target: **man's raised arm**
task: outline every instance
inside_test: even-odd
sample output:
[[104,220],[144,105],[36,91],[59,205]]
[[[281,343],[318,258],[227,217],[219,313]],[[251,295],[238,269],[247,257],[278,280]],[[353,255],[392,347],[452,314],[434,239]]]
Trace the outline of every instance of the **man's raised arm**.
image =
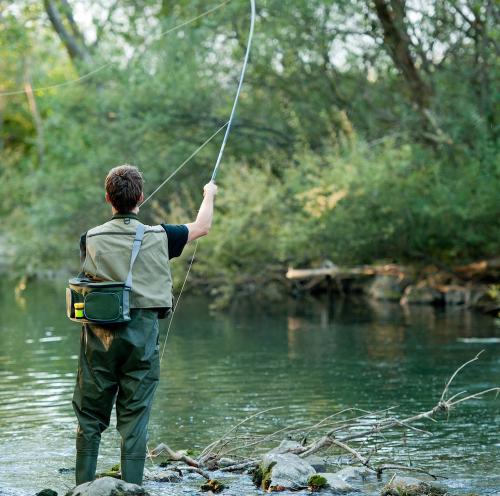
[[214,199],[217,192],[217,185],[212,181],[204,186],[204,198],[201,204],[197,217],[195,221],[186,225],[189,231],[188,238],[188,242],[192,241],[208,234],[212,224],[214,205]]

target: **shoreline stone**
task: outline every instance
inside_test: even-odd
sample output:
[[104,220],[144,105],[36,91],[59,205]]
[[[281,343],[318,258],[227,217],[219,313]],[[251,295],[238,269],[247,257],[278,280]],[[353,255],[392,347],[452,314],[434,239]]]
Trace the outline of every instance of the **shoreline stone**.
[[330,494],[341,494],[354,492],[358,492],[360,489],[355,488],[335,473],[322,472],[317,474],[318,475],[326,479],[327,486]]
[[112,477],[102,477],[75,487],[70,491],[66,493],[66,496],[149,496],[149,493],[142,487],[138,485],[128,483]]
[[285,454],[273,453],[267,453],[264,457],[260,467],[262,477],[260,483],[261,488],[265,490],[277,490],[288,489],[295,490],[302,489],[307,487],[309,478],[316,473],[313,467],[308,463],[296,455],[289,453]]
[[412,477],[396,476],[388,482],[381,490],[381,496],[446,496],[447,491],[439,485]]
[[334,473],[334,475],[338,477],[347,482],[355,482],[357,481],[362,482],[370,478],[375,478],[376,476],[375,472],[365,467],[348,466]]
[[376,275],[368,286],[366,291],[369,296],[376,300],[387,301],[400,301],[407,286],[411,285],[411,280],[405,277],[393,275]]
[[303,459],[307,462],[318,472],[327,472],[327,463],[324,457],[322,457],[315,455],[311,455]]
[[441,292],[425,283],[421,284],[407,286],[399,303],[403,305],[412,304],[424,304],[437,305],[443,303],[443,296]]
[[177,472],[173,470],[162,470],[158,472],[154,471],[150,471],[150,472],[144,475],[144,481],[159,482],[178,483],[182,481],[181,475]]

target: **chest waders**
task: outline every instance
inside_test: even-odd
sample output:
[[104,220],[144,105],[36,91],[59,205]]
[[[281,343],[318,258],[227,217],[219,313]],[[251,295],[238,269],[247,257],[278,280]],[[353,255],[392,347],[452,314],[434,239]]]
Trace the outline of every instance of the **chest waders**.
[[[109,425],[113,406],[116,402],[117,428],[121,436],[121,469],[122,479],[129,483],[142,484],[146,452],[147,430],[153,399],[159,380],[159,331],[157,310],[145,308],[124,309],[127,320],[110,324],[94,322],[84,317],[81,338],[77,379],[73,397],[73,406],[78,422],[76,441],[76,485],[93,480],[95,476],[101,434]],[[133,245],[130,267],[132,266],[140,247],[140,242]],[[133,285],[128,276],[124,287],[129,288]],[[116,252],[113,257],[126,256],[126,252]],[[93,314],[96,321],[100,314]]]

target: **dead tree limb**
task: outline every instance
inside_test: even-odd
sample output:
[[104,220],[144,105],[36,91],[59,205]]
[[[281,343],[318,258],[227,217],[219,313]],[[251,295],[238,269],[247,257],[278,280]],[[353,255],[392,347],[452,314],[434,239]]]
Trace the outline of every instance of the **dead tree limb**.
[[[434,421],[461,403],[474,399],[480,398],[489,393],[500,392],[500,387],[494,387],[466,395],[465,390],[450,396],[450,389],[456,378],[464,368],[478,360],[482,351],[473,358],[456,369],[447,381],[436,405],[429,410],[403,418],[396,418],[393,407],[373,412],[356,408],[345,409],[309,426],[302,422],[267,433],[238,432],[243,425],[263,414],[278,409],[270,408],[251,415],[230,428],[222,437],[211,443],[205,448],[196,460],[173,450],[163,443],[152,451],[152,457],[165,452],[171,460],[180,461],[198,469],[219,469],[225,472],[241,472],[258,465],[270,448],[285,437],[289,440],[297,439],[288,446],[284,445],[280,453],[293,453],[303,458],[316,453],[326,453],[334,447],[348,454],[358,463],[379,475],[386,470],[403,470],[423,473],[435,478],[439,476],[418,467],[401,465],[381,458],[376,459],[378,438],[386,432],[394,432],[394,430],[412,431],[418,434],[431,435],[431,433],[412,424],[424,420]],[[346,419],[334,420],[338,415],[354,412],[358,415]],[[227,454],[241,453],[228,459]],[[314,437],[309,443],[309,437]]]
[[196,460],[180,452],[172,450],[169,446],[164,443],[160,443],[158,446],[151,451],[151,457],[156,457],[164,453],[166,453],[169,458],[174,461],[181,461],[189,466],[198,468],[200,464]]

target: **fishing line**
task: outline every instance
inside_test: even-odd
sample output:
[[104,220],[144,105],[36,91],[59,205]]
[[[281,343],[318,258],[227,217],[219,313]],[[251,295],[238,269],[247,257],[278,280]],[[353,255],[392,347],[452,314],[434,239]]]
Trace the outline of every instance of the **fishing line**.
[[[78,83],[105,69],[109,66],[119,62],[110,61],[90,71],[75,79],[42,87],[33,88],[33,93],[43,92],[44,91],[63,87]],[[225,0],[225,1],[206,11],[165,31],[159,34],[159,38],[164,36],[198,20],[199,19],[208,15],[228,4],[232,0]],[[0,97],[5,96],[11,96],[25,94],[25,90],[15,90],[13,91],[1,92]]]
[[[250,0],[251,12],[251,18],[246,50],[235,97],[223,140],[211,177],[212,182],[215,180],[221,161],[225,147],[235,114],[236,108],[240,94],[248,62],[253,36],[256,12],[255,5],[255,0]],[[185,277],[175,304],[171,314],[166,336],[164,341],[160,358],[160,364],[161,364],[166,348],[168,338],[176,310],[177,309],[190,272],[193,265],[198,245],[199,238],[197,238],[195,245]],[[152,194],[148,196],[148,200],[168,181],[164,181]],[[168,179],[174,175],[172,173]],[[221,127],[216,134],[222,129]],[[191,156],[195,156],[196,152]]]
[[140,205],[141,207],[168,182],[196,155],[217,135],[230,123],[228,121],[216,131],[203,143],[170,174]]
[[167,333],[164,342],[160,359],[160,364],[162,360],[165,352],[165,351],[168,338],[173,320],[173,317],[180,300],[183,291],[189,275],[192,266],[194,261],[195,256],[198,246],[199,239],[197,239],[195,243],[194,249],[191,258],[185,277],[175,304],[172,313],[172,315],[169,321],[169,324],[167,328]]
[[[115,62],[108,62],[95,69],[83,75],[76,79],[63,82],[43,87],[33,88],[32,90],[33,94],[47,90],[55,89],[74,84],[86,79],[99,72],[109,66]],[[18,95],[27,93],[25,90],[17,90],[13,91],[0,93],[0,97]]]

